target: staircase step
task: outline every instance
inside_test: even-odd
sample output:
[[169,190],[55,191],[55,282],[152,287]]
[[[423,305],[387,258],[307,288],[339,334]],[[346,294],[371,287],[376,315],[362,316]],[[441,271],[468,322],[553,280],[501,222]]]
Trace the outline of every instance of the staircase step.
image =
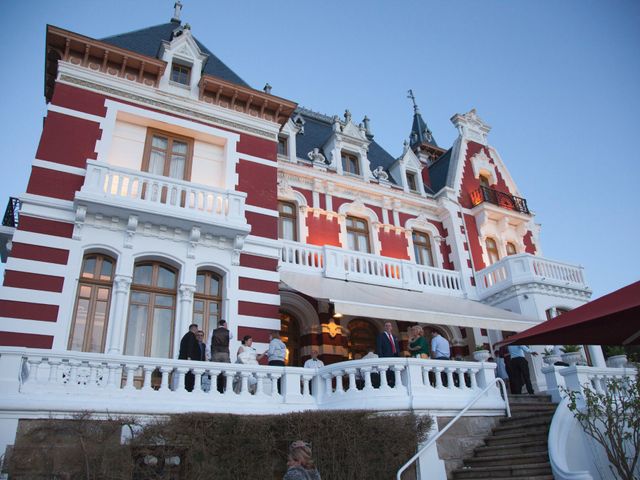
[[475,457],[489,457],[516,454],[522,454],[538,452],[548,452],[548,445],[545,437],[538,441],[532,441],[517,443],[511,443],[500,445],[490,445],[477,447],[474,451]]
[[519,465],[539,464],[548,463],[549,461],[547,451],[537,452],[521,454],[507,454],[489,457],[476,457],[464,460],[464,464],[471,467],[496,466],[510,466],[515,467]]
[[546,475],[552,475],[550,463],[540,463],[517,465],[478,467],[465,468],[454,470],[452,475],[456,479],[487,479],[516,477],[517,478]]
[[512,412],[555,412],[558,407],[554,404],[532,403],[521,403],[517,404],[510,404],[510,408]]
[[542,418],[544,419],[532,419],[526,420],[526,423],[522,424],[511,425],[509,424],[496,426],[493,430],[493,436],[497,436],[519,432],[521,437],[525,434],[535,434],[548,432],[549,428],[549,420]]
[[514,444],[521,443],[524,438],[526,438],[527,442],[543,442],[546,444],[548,440],[548,434],[546,430],[538,432],[527,430],[525,434],[521,431],[510,433],[506,433],[498,436],[494,435],[490,436],[485,439],[485,444],[489,447],[507,445],[505,446],[510,446]]
[[514,415],[509,418],[504,418],[500,420],[500,425],[505,426],[525,426],[530,425],[532,421],[544,420],[550,423],[552,419],[553,415],[552,413],[542,412],[533,412],[535,413],[530,413]]
[[[554,475],[528,475],[526,476],[504,477],[499,477],[503,480],[554,480]],[[490,477],[465,477],[465,480],[485,480],[488,478],[494,478],[489,476]]]
[[534,394],[536,395],[521,394],[519,395],[509,394],[508,397],[510,403],[523,403],[521,402],[528,403],[532,402],[541,403],[552,403],[551,396],[549,395],[544,395]]

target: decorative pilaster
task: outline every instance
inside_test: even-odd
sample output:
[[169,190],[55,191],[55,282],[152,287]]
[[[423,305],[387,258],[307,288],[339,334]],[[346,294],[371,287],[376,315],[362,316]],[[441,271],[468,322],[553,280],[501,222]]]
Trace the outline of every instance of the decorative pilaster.
[[181,318],[180,321],[180,327],[179,333],[181,334],[187,331],[189,326],[192,322],[193,314],[193,297],[196,289],[195,285],[181,284],[179,287],[179,297]]
[[132,281],[132,277],[127,275],[116,275],[114,281],[115,291],[114,312],[111,316],[111,321],[109,324],[109,343],[108,354],[122,354],[123,352],[121,340],[123,328],[127,320],[126,315],[127,299]]

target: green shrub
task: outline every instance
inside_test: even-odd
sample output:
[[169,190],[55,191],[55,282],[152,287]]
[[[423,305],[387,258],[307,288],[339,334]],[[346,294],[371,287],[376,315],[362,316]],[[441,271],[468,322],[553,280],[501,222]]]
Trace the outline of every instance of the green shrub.
[[581,351],[582,347],[583,346],[577,345],[564,345],[559,349],[564,353],[576,353]]

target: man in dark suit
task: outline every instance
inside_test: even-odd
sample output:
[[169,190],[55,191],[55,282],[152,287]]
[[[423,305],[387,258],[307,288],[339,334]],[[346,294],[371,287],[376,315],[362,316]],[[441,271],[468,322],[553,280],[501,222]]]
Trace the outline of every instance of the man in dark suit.
[[[179,354],[178,358],[184,360],[201,360],[201,350],[197,338],[198,324],[191,324],[187,333],[181,338]],[[185,389],[188,391],[192,391],[194,387],[195,377],[193,373],[190,372],[185,375]]]
[[[384,331],[378,334],[376,342],[376,352],[379,357],[399,357],[400,347],[399,342],[396,336],[394,336],[392,332],[393,328],[391,322],[385,322],[384,327]],[[395,385],[395,373],[390,369],[386,372],[387,382],[391,388]]]

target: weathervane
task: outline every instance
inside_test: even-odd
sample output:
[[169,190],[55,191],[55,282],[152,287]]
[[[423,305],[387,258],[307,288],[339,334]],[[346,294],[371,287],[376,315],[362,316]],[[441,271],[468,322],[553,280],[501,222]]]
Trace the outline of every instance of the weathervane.
[[415,114],[416,113],[418,113],[419,109],[416,102],[416,99],[412,90],[413,89],[409,89],[408,92],[407,98],[409,98],[412,100]]

